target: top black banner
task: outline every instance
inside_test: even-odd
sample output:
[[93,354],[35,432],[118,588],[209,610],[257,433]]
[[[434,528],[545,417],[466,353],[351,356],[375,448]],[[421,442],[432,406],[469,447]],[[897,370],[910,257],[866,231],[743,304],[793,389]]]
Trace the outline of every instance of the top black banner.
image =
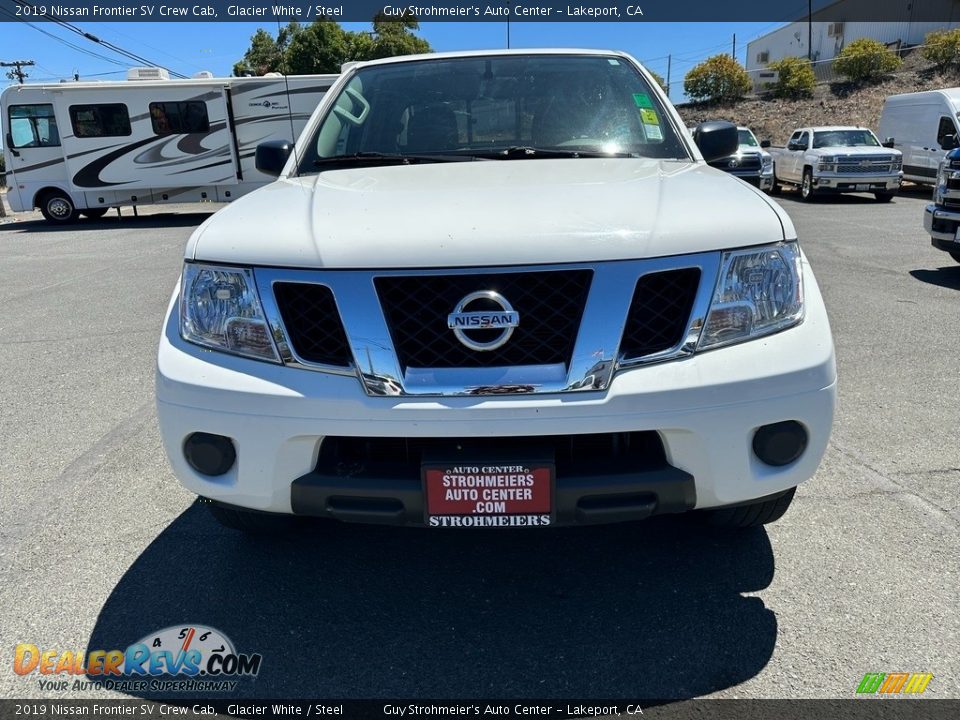
[[889,22],[893,23],[960,22],[960,2],[955,0],[765,0],[583,0],[572,2],[565,0],[493,0],[489,3],[470,0],[429,0],[389,3],[377,0],[201,0],[61,0],[54,2],[36,2],[32,0],[0,0],[0,22],[116,22],[120,21],[197,22],[286,22],[293,20],[305,23],[324,18],[340,22],[368,22],[378,15],[400,20],[414,18],[420,22],[612,22],[644,23],[669,21],[782,22],[811,20],[815,22]]

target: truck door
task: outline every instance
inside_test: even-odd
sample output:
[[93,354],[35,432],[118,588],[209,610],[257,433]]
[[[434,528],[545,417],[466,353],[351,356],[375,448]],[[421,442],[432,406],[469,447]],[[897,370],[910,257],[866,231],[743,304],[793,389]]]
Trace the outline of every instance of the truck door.
[[68,190],[68,180],[58,124],[52,103],[24,102],[8,105],[4,124],[7,130],[4,143],[8,162],[7,184],[10,188],[11,195],[8,199],[14,211],[32,210],[35,195],[41,188],[53,186]]

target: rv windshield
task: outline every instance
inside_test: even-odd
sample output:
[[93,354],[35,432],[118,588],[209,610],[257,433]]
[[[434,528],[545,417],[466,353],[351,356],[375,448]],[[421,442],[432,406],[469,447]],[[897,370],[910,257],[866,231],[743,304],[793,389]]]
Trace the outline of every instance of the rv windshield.
[[686,148],[677,135],[664,107],[638,70],[627,60],[612,55],[511,55],[406,61],[358,69],[340,92],[311,141],[300,163],[301,174],[339,166],[480,159],[530,159],[554,157],[617,157],[690,158]]
[[856,147],[861,146],[880,147],[880,143],[871,131],[866,129],[858,129],[854,130],[837,130],[814,132],[814,148],[843,147]]

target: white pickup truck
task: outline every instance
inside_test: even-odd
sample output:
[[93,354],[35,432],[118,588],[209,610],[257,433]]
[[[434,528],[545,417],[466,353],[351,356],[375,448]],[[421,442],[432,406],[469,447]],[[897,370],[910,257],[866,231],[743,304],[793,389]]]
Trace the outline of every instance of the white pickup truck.
[[882,145],[872,131],[866,128],[842,126],[796,128],[785,148],[769,147],[774,167],[774,194],[778,193],[782,184],[799,187],[802,198],[808,202],[818,195],[836,193],[871,192],[880,202],[889,202],[899,191],[903,177],[902,152]]
[[257,149],[257,167],[279,179],[217,212],[192,234],[160,339],[155,386],[160,429],[174,473],[227,526],[249,530],[281,528],[297,517],[443,528],[508,528],[625,521],[693,510],[721,525],[741,527],[771,522],[784,513],[798,485],[812,477],[828,444],[837,392],[833,344],[822,298],[789,216],[763,193],[706,164],[737,151],[737,129],[729,123],[703,123],[691,137],[658,84],[634,59],[618,51],[516,50],[389,58],[350,66],[326,95],[296,143],[265,143]]

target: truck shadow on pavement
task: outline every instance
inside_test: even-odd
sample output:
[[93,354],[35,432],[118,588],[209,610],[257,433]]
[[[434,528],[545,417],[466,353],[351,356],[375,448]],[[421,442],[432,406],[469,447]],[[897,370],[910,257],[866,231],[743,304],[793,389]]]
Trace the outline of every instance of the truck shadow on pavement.
[[230,637],[239,653],[262,653],[263,661],[257,680],[241,682],[232,698],[561,698],[684,699],[734,686],[760,673],[772,655],[777,634],[776,616],[759,598],[742,595],[768,587],[774,575],[774,556],[765,530],[757,529],[738,534],[716,534],[685,518],[656,518],[645,523],[536,531],[442,531],[345,525],[306,531],[283,539],[253,539],[217,527],[203,507],[195,503],[164,530],[128,569],[101,609],[88,649],[122,649],[156,630],[176,625],[201,624],[216,628]]
[[154,228],[183,227],[197,227],[212,214],[213,210],[205,212],[175,213],[156,213],[135,217],[131,214],[118,218],[114,215],[109,215],[99,219],[81,219],[73,223],[62,225],[53,224],[41,219],[5,223],[0,225],[0,232],[17,232],[25,234],[40,233],[45,234],[110,229],[130,229],[134,230]]
[[909,271],[909,274],[916,279],[929,284],[950,289],[960,290],[960,265],[953,265],[951,266],[946,266],[936,269],[917,269]]

